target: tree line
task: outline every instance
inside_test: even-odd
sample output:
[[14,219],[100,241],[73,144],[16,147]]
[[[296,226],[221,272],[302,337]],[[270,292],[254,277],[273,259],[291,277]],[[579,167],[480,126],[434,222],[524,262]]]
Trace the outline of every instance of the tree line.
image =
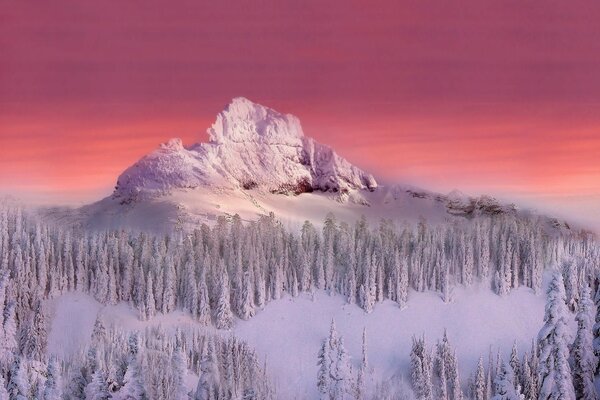
[[404,307],[409,297],[409,290],[438,292],[444,301],[451,301],[453,285],[468,286],[480,280],[501,296],[523,285],[540,292],[544,267],[560,264],[566,273],[564,283],[567,308],[574,310],[579,303],[581,283],[591,281],[598,266],[599,250],[593,237],[582,233],[564,234],[547,228],[545,220],[534,216],[522,217],[507,214],[435,224],[425,222],[397,226],[385,220],[371,227],[364,218],[351,225],[328,214],[320,229],[307,221],[298,232],[287,230],[272,214],[244,224],[239,216],[218,219],[213,226],[203,225],[191,233],[176,232],[161,236],[141,232],[115,231],[95,231],[49,224],[18,206],[5,205],[0,208],[0,275],[2,282],[2,371],[5,380],[11,377],[11,356],[48,365],[45,300],[73,290],[87,293],[103,304],[130,303],[142,320],[179,309],[188,313],[202,325],[229,330],[235,318],[249,319],[270,301],[278,299],[285,293],[294,296],[301,292],[324,290],[342,295],[368,312],[386,298]]

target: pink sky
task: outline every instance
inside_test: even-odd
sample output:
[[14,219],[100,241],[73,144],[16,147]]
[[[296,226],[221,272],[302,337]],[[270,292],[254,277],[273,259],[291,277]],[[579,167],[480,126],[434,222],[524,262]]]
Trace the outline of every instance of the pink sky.
[[484,192],[538,205],[600,228],[600,2],[471,1],[454,2],[432,1],[377,2],[329,1],[288,2],[108,1],[7,2],[0,7],[0,190],[41,201],[86,202],[108,195],[120,171],[170,137],[182,137],[187,144],[206,139],[204,132],[220,109],[233,97],[242,96],[300,117],[307,134],[336,148],[341,155],[387,181],[409,182],[445,192],[455,188],[474,194]]

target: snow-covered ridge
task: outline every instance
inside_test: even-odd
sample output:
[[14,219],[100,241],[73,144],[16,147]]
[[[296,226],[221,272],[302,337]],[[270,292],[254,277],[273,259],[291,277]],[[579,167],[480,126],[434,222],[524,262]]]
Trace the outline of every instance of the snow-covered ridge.
[[[379,185],[373,176],[363,171],[335,153],[333,149],[305,136],[298,118],[252,102],[244,98],[235,98],[218,114],[214,123],[208,130],[209,142],[184,146],[180,139],[171,139],[124,171],[118,179],[114,193],[109,197],[80,209],[75,213],[50,208],[41,210],[41,214],[58,221],[98,228],[131,228],[147,230],[195,229],[199,224],[214,221],[220,216],[230,217],[237,213],[247,222],[272,212],[284,222],[294,225],[308,220],[320,224],[329,212],[350,224],[362,216],[375,223],[383,218],[399,222],[415,222],[421,218],[437,223],[456,218],[473,218],[506,214],[525,215],[536,211],[520,210],[514,205],[501,202],[489,196],[469,196],[458,191],[442,194],[403,184]],[[569,231],[571,226],[559,220],[545,217],[549,231]]]
[[315,191],[332,192],[344,194],[357,190],[374,190],[378,185],[373,176],[352,165],[330,148],[304,136],[300,122],[294,115],[280,113],[244,98],[235,98],[218,115],[215,123],[207,131],[210,139],[208,143],[198,143],[186,148],[179,139],[172,139],[127,169],[118,179],[114,196],[126,203],[142,198],[150,198],[169,193],[174,189],[205,187],[234,189],[239,188],[264,190],[273,193],[292,193],[296,194]]

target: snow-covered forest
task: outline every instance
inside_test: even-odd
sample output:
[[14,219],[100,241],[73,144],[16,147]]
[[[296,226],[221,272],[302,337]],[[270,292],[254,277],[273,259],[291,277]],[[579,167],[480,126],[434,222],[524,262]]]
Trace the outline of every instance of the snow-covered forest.
[[[268,369],[247,344],[226,333],[237,321],[250,319],[272,300],[318,290],[340,295],[369,314],[384,299],[395,301],[400,309],[406,307],[411,291],[435,291],[443,302],[452,302],[454,287],[483,283],[501,297],[520,286],[528,287],[541,295],[543,271],[555,271],[548,289],[546,313],[538,340],[522,355],[515,349],[508,361],[497,355],[484,355],[472,376],[458,376],[458,357],[446,335],[432,345],[423,337],[414,337],[410,371],[402,371],[408,379],[404,384],[378,383],[367,389],[365,379],[369,369],[367,339],[360,368],[348,362],[343,340],[336,331],[335,322],[314,359],[320,370],[314,381],[324,399],[401,398],[436,399],[597,399],[594,383],[600,346],[600,325],[596,311],[600,248],[591,234],[553,232],[538,218],[503,214],[431,225],[424,220],[414,225],[396,226],[387,220],[370,227],[364,218],[351,225],[328,216],[319,229],[307,221],[298,232],[286,230],[273,214],[245,224],[239,217],[219,218],[213,226],[203,225],[191,233],[179,232],[164,236],[122,231],[88,231],[48,224],[18,206],[4,206],[0,213],[0,306],[2,310],[2,345],[0,398],[139,399],[145,398],[200,399],[269,399],[277,396],[268,374]],[[97,322],[88,349],[69,359],[59,359],[47,350],[48,314],[46,300],[74,291],[90,294],[101,304],[129,303],[143,321],[181,309],[197,322],[195,330],[171,332],[156,328],[128,334]],[[566,320],[575,312],[578,328],[574,341],[567,336]],[[187,373],[198,377],[191,392],[184,384]]]

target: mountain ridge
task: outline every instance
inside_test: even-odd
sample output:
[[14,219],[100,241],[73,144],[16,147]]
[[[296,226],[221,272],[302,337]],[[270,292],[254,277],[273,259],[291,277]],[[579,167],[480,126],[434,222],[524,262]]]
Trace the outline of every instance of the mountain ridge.
[[[478,216],[517,215],[532,215],[531,211],[519,209],[516,205],[503,203],[490,196],[469,196],[457,190],[442,194],[407,185],[379,185],[374,176],[353,165],[331,148],[305,136],[298,118],[290,114],[284,114],[241,97],[236,97],[218,114],[212,126],[207,131],[210,141],[185,146],[180,139],[170,139],[125,170],[119,177],[113,194],[99,201],[79,208],[77,213],[66,215],[56,208],[45,211],[54,219],[100,228],[120,228],[150,230],[193,229],[202,223],[214,221],[220,216],[230,217],[238,213],[246,221],[255,220],[258,216],[273,213],[283,220],[296,224],[309,220],[320,223],[329,212],[349,222],[364,216],[375,222],[384,219],[400,222],[416,221],[424,218],[435,223],[457,218],[474,218]],[[545,218],[547,226],[558,231],[571,229],[565,222],[532,212]]]
[[166,194],[175,189],[190,188],[203,186],[233,189],[260,189],[279,194],[298,194],[315,191],[330,192],[346,195],[352,190],[373,190],[378,186],[374,177],[351,164],[339,155],[329,146],[323,145],[304,135],[300,122],[294,115],[281,113],[240,97],[234,99],[219,113],[215,122],[208,130],[209,142],[184,146],[180,139],[171,139],[124,171],[118,179],[113,196],[126,204],[140,197],[154,197]]

